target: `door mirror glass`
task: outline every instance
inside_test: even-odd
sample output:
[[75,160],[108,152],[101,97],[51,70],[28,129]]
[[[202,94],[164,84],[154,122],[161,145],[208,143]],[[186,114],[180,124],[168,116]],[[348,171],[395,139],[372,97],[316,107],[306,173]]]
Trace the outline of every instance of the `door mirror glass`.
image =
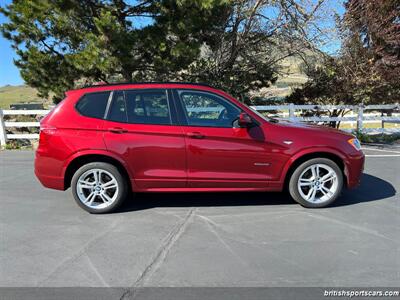
[[238,125],[241,127],[247,127],[254,123],[253,122],[250,116],[246,113],[241,113],[239,116],[238,121]]

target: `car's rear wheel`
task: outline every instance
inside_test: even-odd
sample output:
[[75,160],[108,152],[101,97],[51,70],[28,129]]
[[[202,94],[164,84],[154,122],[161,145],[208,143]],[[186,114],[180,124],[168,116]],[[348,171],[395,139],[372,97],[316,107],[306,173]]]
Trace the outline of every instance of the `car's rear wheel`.
[[305,162],[296,168],[291,177],[289,183],[289,191],[293,199],[303,206],[311,208],[325,207],[335,201],[341,192],[343,184],[343,175],[341,170],[335,162],[329,159],[323,158],[315,158]]
[[125,179],[114,165],[102,162],[93,162],[82,166],[75,173],[71,182],[72,193],[78,205],[90,213],[108,213],[113,211],[119,207],[125,199],[127,195],[127,185]]

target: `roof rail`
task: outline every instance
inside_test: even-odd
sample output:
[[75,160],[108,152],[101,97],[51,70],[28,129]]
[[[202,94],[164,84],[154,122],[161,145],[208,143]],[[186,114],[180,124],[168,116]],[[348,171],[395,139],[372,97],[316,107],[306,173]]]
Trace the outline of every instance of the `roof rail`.
[[206,83],[186,82],[175,82],[172,81],[168,82],[129,82],[109,83],[104,83],[98,84],[86,85],[80,88],[102,87],[103,86],[114,86],[132,84],[176,84],[189,84],[194,85],[205,86],[213,88],[214,87]]

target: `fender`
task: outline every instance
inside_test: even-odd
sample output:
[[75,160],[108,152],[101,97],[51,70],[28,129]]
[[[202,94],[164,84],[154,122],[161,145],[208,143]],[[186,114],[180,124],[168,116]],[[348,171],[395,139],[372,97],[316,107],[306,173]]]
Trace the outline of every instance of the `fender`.
[[346,176],[348,176],[347,171],[347,166],[349,162],[343,152],[335,148],[328,147],[324,146],[314,146],[316,147],[311,147],[302,149],[294,154],[286,163],[281,173],[280,182],[284,182],[286,176],[288,171],[294,162],[298,159],[305,155],[310,154],[317,153],[321,153],[321,152],[335,155],[339,157],[344,163],[344,171]]
[[129,167],[118,155],[112,152],[102,149],[87,149],[83,150],[80,150],[76,152],[75,152],[70,156],[68,158],[65,162],[62,168],[62,175],[63,179],[65,177],[65,173],[68,167],[73,160],[79,157],[87,155],[100,155],[107,156],[116,160],[124,167],[128,174],[132,189],[133,190],[135,184],[137,183],[134,184],[134,178],[132,170]]

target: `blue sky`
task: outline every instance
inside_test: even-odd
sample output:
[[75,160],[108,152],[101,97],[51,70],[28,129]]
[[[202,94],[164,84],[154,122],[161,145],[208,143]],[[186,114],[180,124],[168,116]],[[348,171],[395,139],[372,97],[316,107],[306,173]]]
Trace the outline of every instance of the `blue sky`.
[[[21,78],[19,70],[17,68],[14,64],[14,60],[17,56],[11,46],[10,42],[7,40],[0,34],[0,87],[6,85],[19,85],[24,83],[23,79]],[[327,0],[330,2],[328,6],[332,8],[332,11],[337,11],[339,14],[343,14],[344,10],[343,5],[342,7],[343,0]],[[337,49],[339,45],[335,43],[326,45],[327,46],[323,50],[331,52]],[[1,0],[1,6],[5,6],[12,2],[12,0]],[[0,25],[8,20],[0,13]],[[328,22],[325,26],[331,26],[334,25]]]
[[[19,71],[12,61],[17,57],[14,51],[11,47],[11,45],[9,41],[2,37],[0,33],[0,86],[3,86],[7,84],[17,85],[24,83],[20,75]],[[4,23],[7,19],[0,13],[0,24]],[[12,0],[3,0],[1,6],[9,4]]]

